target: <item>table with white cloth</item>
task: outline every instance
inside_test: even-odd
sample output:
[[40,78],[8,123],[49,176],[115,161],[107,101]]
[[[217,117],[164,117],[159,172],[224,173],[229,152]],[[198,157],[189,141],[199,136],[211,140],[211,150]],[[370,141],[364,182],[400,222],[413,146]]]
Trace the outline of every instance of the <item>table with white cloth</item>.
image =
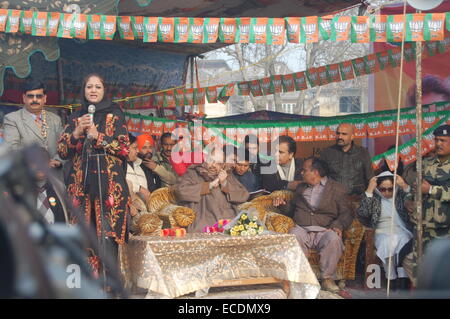
[[120,268],[127,286],[136,287],[146,289],[149,294],[155,294],[170,298],[175,298],[211,287],[220,286],[222,282],[241,280],[247,278],[275,278],[289,284],[289,298],[300,299],[311,299],[316,298],[320,290],[320,285],[294,235],[286,234],[265,234],[256,236],[234,237],[220,233],[207,234],[193,233],[180,237],[131,236],[127,245],[120,246],[119,251]]

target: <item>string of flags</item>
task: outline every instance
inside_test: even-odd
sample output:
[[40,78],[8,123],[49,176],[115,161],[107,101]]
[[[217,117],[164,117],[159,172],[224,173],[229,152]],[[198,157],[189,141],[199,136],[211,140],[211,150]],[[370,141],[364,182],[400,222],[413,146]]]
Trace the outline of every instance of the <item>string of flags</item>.
[[349,40],[354,43],[383,42],[401,42],[404,35],[406,41],[441,41],[444,37],[445,30],[450,31],[450,13],[418,13],[402,15],[340,16],[322,16],[273,18],[261,17],[222,18],[172,17],[114,16],[108,15],[31,11],[8,9],[0,9],[0,32],[19,32],[36,36],[44,36],[68,38],[113,40],[116,34],[123,40],[140,40],[146,42],[193,43],[255,43],[279,45],[287,41],[291,43],[313,43],[321,40],[338,41]]
[[[246,135],[251,134],[256,135],[261,143],[271,142],[273,136],[288,135],[298,142],[305,142],[335,140],[335,131],[340,123],[351,123],[354,127],[355,138],[373,138],[396,135],[397,119],[396,110],[382,111],[352,115],[329,117],[321,119],[307,119],[299,121],[263,121],[259,122],[249,121],[242,121],[231,124],[224,124],[201,122],[191,123],[126,113],[127,127],[130,132],[141,134],[146,133],[152,135],[159,136],[167,132],[172,132],[176,129],[188,130],[190,135],[189,140],[194,139],[208,143],[212,142],[220,137],[224,140],[242,143]],[[432,133],[437,127],[446,123],[450,125],[450,101],[446,101],[423,106],[423,115],[422,126],[424,130],[422,144],[423,155],[434,147],[434,137]],[[415,134],[416,126],[415,107],[401,109],[399,135]],[[417,154],[416,141],[413,139],[399,147],[399,156],[405,165],[414,161]],[[371,158],[374,168],[378,168],[385,159],[392,170],[395,162],[395,151],[391,150]],[[437,112],[429,112],[434,105]]]
[[[229,83],[225,85],[221,85],[199,88],[182,88],[167,90],[150,96],[146,96],[141,103],[137,101],[132,102],[133,97],[121,106],[126,109],[167,108],[172,108],[187,105],[191,106],[205,103],[206,99],[210,103],[227,102],[229,98],[235,94],[246,96],[251,94],[255,97],[279,93],[284,93],[304,90],[315,87],[352,79],[361,76],[371,74],[400,66],[401,56],[401,48],[397,47],[389,50],[342,62],[308,69],[304,71],[283,75],[275,75],[256,80]],[[423,59],[428,57],[447,52],[450,48],[450,36],[441,41],[426,42],[423,48]],[[404,57],[407,62],[415,60],[415,43],[406,43],[404,50]]]

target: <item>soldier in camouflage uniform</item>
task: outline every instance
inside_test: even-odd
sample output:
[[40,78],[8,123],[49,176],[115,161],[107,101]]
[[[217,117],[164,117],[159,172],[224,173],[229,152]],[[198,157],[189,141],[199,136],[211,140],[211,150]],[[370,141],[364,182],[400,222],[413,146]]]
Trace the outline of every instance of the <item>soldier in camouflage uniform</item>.
[[[435,147],[436,155],[425,159],[423,163],[423,180],[421,186],[423,197],[423,224],[423,249],[425,250],[429,243],[436,238],[441,238],[450,237],[450,125],[443,125],[436,129],[433,133],[435,137]],[[412,262],[406,261],[405,268],[413,267],[414,278],[417,273],[417,241],[412,254]],[[417,216],[413,216],[413,220],[417,223]]]

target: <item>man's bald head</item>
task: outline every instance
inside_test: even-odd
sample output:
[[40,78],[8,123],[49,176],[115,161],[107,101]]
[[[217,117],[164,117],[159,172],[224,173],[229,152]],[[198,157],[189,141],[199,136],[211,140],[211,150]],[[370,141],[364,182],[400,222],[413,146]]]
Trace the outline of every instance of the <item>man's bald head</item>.
[[342,148],[346,151],[347,150],[351,147],[352,142],[354,138],[354,129],[352,124],[347,123],[343,123],[338,126],[336,133],[336,144]]

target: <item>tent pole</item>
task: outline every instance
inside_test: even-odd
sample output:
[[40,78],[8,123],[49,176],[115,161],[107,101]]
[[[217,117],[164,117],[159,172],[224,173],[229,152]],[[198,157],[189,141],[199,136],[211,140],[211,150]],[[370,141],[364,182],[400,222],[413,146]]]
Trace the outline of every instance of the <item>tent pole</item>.
[[[63,105],[65,101],[64,89],[63,74],[62,67],[62,63],[61,56],[57,61],[57,74],[59,97],[59,102],[62,106]],[[67,110],[64,109],[57,113],[61,116],[63,123],[61,124],[65,124],[67,119]]]
[[422,205],[422,192],[421,188],[422,180],[422,143],[421,145],[422,137],[422,67],[421,63],[422,55],[422,42],[417,40],[416,45],[416,138],[417,144],[416,167],[417,171],[416,184],[416,196],[417,230],[417,255],[419,260],[422,255],[423,251],[422,250],[423,246],[422,241],[423,226],[422,222],[423,218]]

